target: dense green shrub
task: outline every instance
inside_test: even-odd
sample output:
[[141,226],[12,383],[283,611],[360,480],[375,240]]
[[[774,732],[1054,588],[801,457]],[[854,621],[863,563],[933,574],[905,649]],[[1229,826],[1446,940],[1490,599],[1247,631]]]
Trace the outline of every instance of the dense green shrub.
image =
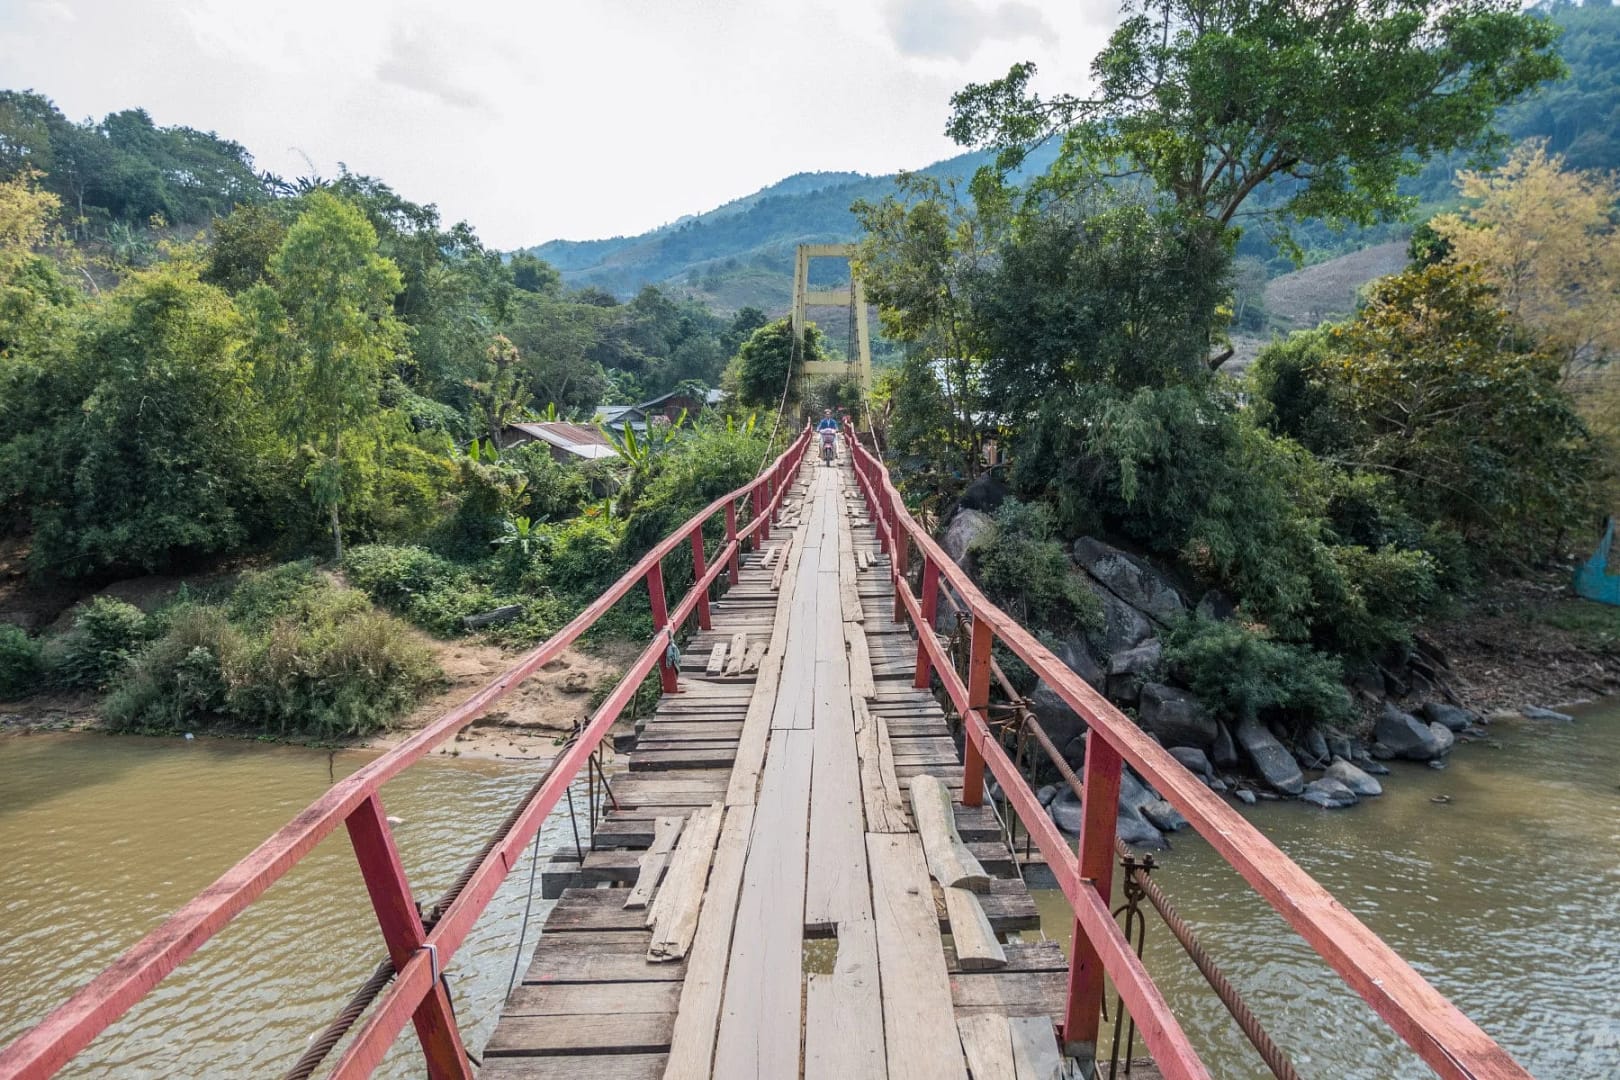
[[465,617],[515,603],[525,609],[518,619],[489,629],[493,639],[513,644],[527,644],[546,638],[562,625],[570,614],[551,592],[545,565],[546,533],[537,533],[528,571],[511,591],[496,587],[495,580],[512,577],[500,558],[469,565],[456,564],[422,547],[373,544],[352,548],[345,554],[344,569],[349,581],[378,603],[403,616],[413,624],[443,638],[465,634]]
[[309,561],[299,561],[245,573],[238,579],[225,602],[225,613],[233,621],[252,627],[259,627],[298,605],[310,594],[322,587],[323,580]]
[[1279,719],[1298,733],[1318,724],[1343,722],[1350,714],[1350,700],[1342,682],[1339,661],[1303,646],[1276,642],[1257,630],[1233,621],[1218,621],[1195,616],[1180,620],[1167,635],[1164,656],[1169,667],[1193,690],[1213,715],[1234,723],[1250,718]]
[[10,624],[0,624],[0,698],[19,697],[39,690],[44,671],[41,644],[20,627]]
[[1084,585],[1071,565],[1066,545],[1056,538],[1053,514],[1046,505],[1006,499],[995,514],[996,532],[973,549],[980,583],[988,590],[994,600],[1022,622],[1034,621],[1042,627],[1059,632],[1100,626],[1102,611],[1096,596]]
[[374,609],[361,593],[317,579],[311,588],[285,593],[280,611],[266,618],[232,620],[227,613],[234,608],[260,616],[267,610],[260,596],[243,605],[191,606],[172,614],[168,631],[147,649],[114,688],[103,707],[108,720],[121,727],[163,729],[216,720],[274,735],[331,738],[362,735],[388,726],[418,701],[440,676],[429,650],[398,620]]
[[107,597],[96,597],[78,613],[71,629],[54,643],[49,655],[49,661],[54,681],[68,689],[103,690],[120,675],[145,646],[150,636],[147,617],[132,604]]

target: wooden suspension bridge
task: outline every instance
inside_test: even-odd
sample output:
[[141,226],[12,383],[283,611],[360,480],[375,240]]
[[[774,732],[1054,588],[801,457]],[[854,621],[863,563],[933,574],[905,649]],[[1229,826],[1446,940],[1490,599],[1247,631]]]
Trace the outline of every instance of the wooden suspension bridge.
[[[0,1080],[51,1076],[340,825],[346,827],[374,907],[387,960],[366,990],[287,1075],[369,1076],[409,1022],[431,1078],[965,1077],[977,1080],[1088,1075],[1095,1061],[1106,977],[1154,1059],[1133,1075],[1203,1078],[1210,1074],[1108,909],[1116,866],[1115,809],[1126,763],[1164,796],[1440,1077],[1520,1078],[1530,1075],[1310,877],[979,592],[906,512],[881,463],[849,430],[837,468],[810,460],[808,430],[754,481],[695,515],[563,630],[463,704],[327,793],[0,1054]],[[377,790],[453,736],[644,585],[656,633],[614,691],[557,757],[445,898],[427,907],[411,894]],[[547,877],[561,891],[478,1065],[462,1044],[443,970],[543,822],[583,775],[593,794],[590,846],[554,854]],[[1078,848],[1057,830],[991,727],[992,644],[1020,657],[1089,723]],[[1009,815],[1019,821],[1075,914],[1072,959],[1051,941],[1021,939],[1040,924],[1004,827]],[[663,693],[619,773],[596,784],[603,744],[643,680],[657,671]],[[961,665],[933,629],[943,600],[965,612],[969,633]],[[689,552],[693,585],[672,608],[665,589],[665,561]],[[985,797],[987,772],[1000,788],[1000,812]]]

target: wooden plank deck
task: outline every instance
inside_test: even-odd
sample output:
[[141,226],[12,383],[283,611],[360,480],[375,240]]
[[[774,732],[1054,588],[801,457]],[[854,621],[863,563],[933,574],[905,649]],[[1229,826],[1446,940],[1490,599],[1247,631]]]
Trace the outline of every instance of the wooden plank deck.
[[[850,471],[806,463],[763,550],[743,557],[739,583],[712,605],[712,629],[694,634],[682,653],[680,693],[665,696],[643,724],[585,858],[561,851],[546,869],[546,895],[556,897],[523,980],[513,992],[484,1054],[483,1078],[901,1077],[978,1075],[1043,1076],[1059,1053],[1051,1025],[1064,1006],[1066,963],[1056,943],[1020,940],[1040,923],[990,809],[960,806],[961,764],[943,712],[929,693],[911,688],[916,643],[893,618],[887,556],[880,554]],[[987,891],[946,893],[931,879],[906,792],[913,775],[935,775],[946,785],[961,846],[992,876]],[[949,937],[951,911],[962,920],[964,903],[1000,944],[1006,963],[985,970],[983,940],[961,961]],[[659,961],[649,954],[672,947],[665,926],[688,919],[682,955]],[[705,888],[676,867],[711,861]],[[862,757],[879,750],[891,790],[885,803],[884,769]],[[700,811],[707,829],[685,821]]]

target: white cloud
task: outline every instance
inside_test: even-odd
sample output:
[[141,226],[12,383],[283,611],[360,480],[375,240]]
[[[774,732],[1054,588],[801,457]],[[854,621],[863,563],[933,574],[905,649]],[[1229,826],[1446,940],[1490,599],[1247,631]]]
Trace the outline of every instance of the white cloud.
[[1029,3],[1007,0],[987,9],[977,5],[971,0],[891,0],[887,8],[889,29],[901,53],[922,57],[967,60],[986,42],[1000,40],[1016,41],[1050,36],[1053,32],[1040,9]]
[[[960,150],[942,136],[951,94],[969,81],[998,77],[1013,61],[1036,59],[1043,83],[1077,92],[1113,18],[1113,0],[945,0],[882,5],[865,0],[458,0],[401,4],[394,0],[282,0],[274,15],[239,0],[56,0],[50,3],[0,4],[0,69],[9,88],[34,87],[76,119],[140,105],[159,122],[214,130],[247,146],[261,167],[285,175],[304,174],[306,153],[320,173],[331,175],[339,163],[381,178],[412,200],[437,203],[448,220],[468,219],[489,244],[511,248],[561,236],[580,238],[635,232],[706,209],[799,171],[915,168]],[[938,27],[922,26],[930,6]]]

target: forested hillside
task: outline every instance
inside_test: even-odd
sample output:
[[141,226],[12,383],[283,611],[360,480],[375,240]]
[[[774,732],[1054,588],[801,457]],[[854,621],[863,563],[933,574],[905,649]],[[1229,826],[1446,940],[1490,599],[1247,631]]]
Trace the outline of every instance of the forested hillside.
[[[705,300],[723,311],[751,305],[770,311],[784,311],[790,300],[793,244],[854,241],[860,228],[848,209],[857,199],[878,200],[894,191],[894,177],[822,172],[793,176],[747,197],[641,235],[591,241],[555,240],[530,250],[557,266],[568,284],[597,286],[625,298],[650,282]],[[1498,125],[1511,142],[1547,137],[1554,152],[1565,154],[1574,168],[1620,169],[1620,7],[1559,4],[1540,9],[1563,30],[1558,49],[1570,72],[1502,110]],[[1404,239],[1411,224],[1400,222],[1350,229],[1306,221],[1294,231],[1306,262],[1316,262],[1378,243]],[[1468,154],[1440,155],[1400,186],[1402,193],[1422,206],[1419,219],[1456,202],[1453,174],[1467,163]],[[1292,255],[1265,229],[1249,229],[1240,241],[1239,256],[1259,260],[1272,275],[1293,269]],[[991,158],[987,153],[968,153],[920,169],[929,177],[967,177]],[[1025,175],[1046,170],[1057,149],[1047,144],[1032,154],[1021,170]],[[1286,197],[1288,185],[1280,182],[1275,193],[1257,192],[1256,203]]]

